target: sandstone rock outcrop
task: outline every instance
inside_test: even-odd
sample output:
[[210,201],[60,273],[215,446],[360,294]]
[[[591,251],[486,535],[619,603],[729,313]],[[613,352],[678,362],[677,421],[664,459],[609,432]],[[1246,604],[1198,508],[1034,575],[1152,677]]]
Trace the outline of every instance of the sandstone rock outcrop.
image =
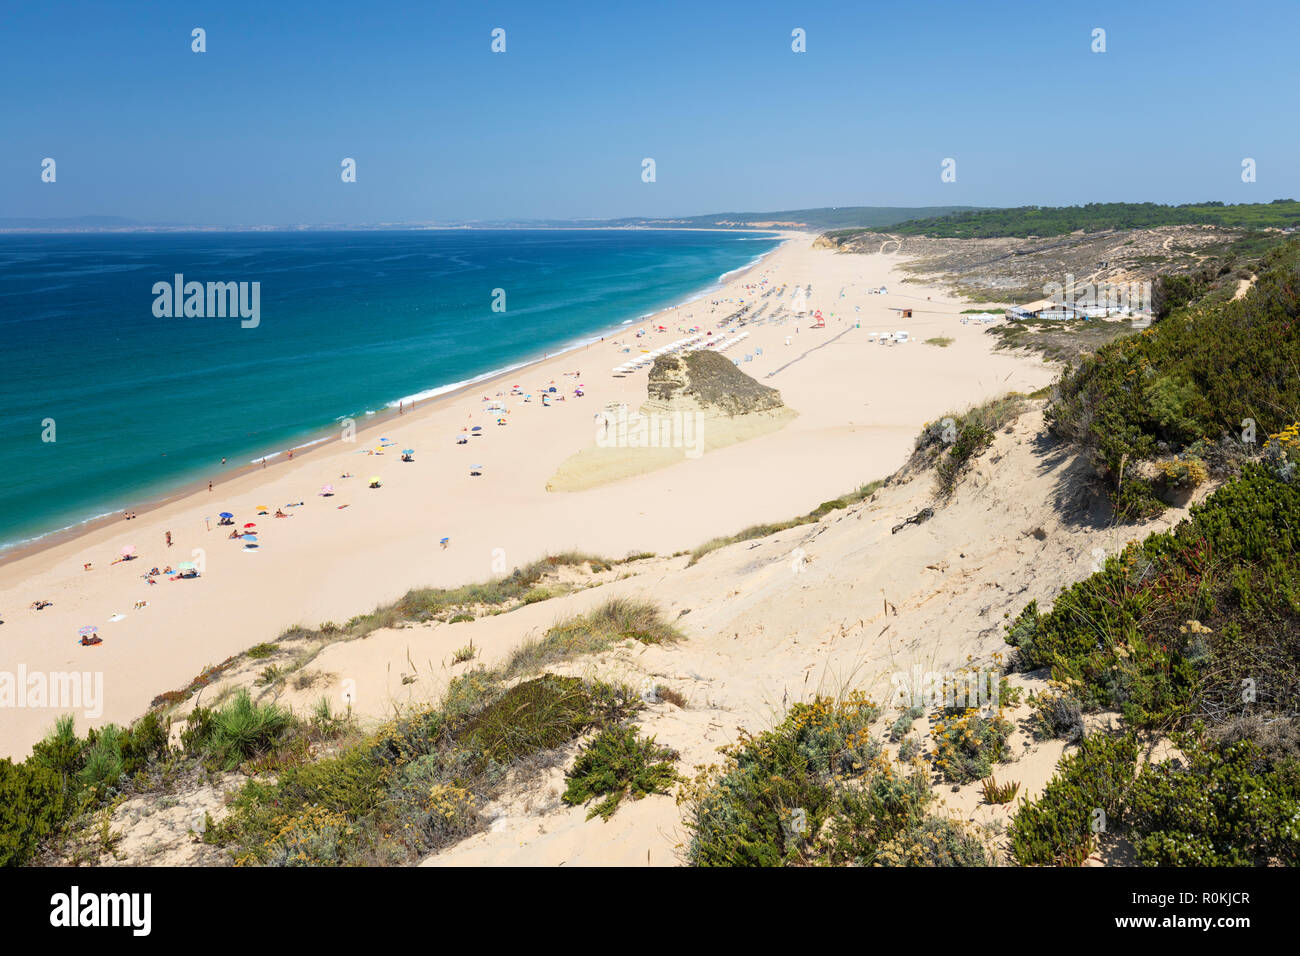
[[729,359],[715,351],[702,350],[681,355],[665,355],[656,359],[649,373],[647,402],[641,407],[642,414],[695,411],[732,417],[758,412],[772,411],[785,408],[779,390],[761,384],[743,372]]

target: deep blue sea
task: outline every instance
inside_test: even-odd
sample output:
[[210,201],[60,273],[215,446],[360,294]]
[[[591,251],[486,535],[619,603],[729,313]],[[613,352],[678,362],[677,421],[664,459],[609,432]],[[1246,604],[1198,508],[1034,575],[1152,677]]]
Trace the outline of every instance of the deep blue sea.
[[[446,231],[67,235],[0,235],[0,549],[140,503],[187,482],[215,477],[223,456],[236,466],[299,444],[350,415],[360,423],[367,412],[533,359],[701,293],[778,244],[776,237],[668,231]],[[259,325],[245,329],[240,318],[155,316],[155,283],[173,282],[176,273],[193,282],[260,282]],[[505,292],[505,312],[492,311],[495,289]]]

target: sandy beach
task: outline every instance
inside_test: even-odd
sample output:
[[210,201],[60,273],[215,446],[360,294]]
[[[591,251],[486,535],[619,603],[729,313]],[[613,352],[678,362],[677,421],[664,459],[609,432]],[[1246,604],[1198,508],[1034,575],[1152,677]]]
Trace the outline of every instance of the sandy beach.
[[[77,712],[77,727],[132,720],[158,694],[184,685],[207,666],[296,626],[345,621],[418,586],[449,586],[501,576],[537,557],[572,549],[618,558],[637,551],[669,554],[753,523],[789,517],[897,469],[923,423],[1008,390],[1033,391],[1052,380],[1053,370],[1036,357],[995,352],[983,326],[960,321],[969,304],[904,279],[891,255],[844,255],[813,247],[813,236],[800,234],[710,295],[657,315],[608,338],[436,400],[359,433],[355,442],[332,441],[239,477],[10,561],[0,568],[0,672],[103,672],[103,711],[92,718]],[[611,369],[646,350],[677,340],[693,327],[711,330],[744,305],[789,304],[791,287],[812,285],[806,316],[747,324],[748,339],[725,353],[759,382],[778,389],[796,416],[779,429],[647,472],[571,493],[546,490],[561,463],[595,442],[595,415],[611,402],[638,408],[646,399],[646,369],[616,377]],[[0,738],[0,754],[21,757],[67,707],[6,708]],[[198,579],[145,581],[144,571],[194,560],[204,571]],[[233,513],[236,527],[255,522],[258,548],[247,549],[216,522],[221,511]],[[906,329],[910,343],[879,345],[870,333]],[[78,630],[94,625],[104,643],[89,648],[77,644]],[[136,547],[135,560],[111,564],[128,544]],[[923,343],[938,335],[954,339],[946,348]],[[402,462],[400,449],[415,448],[414,461]],[[825,328],[814,328],[814,310],[824,313]],[[543,406],[540,395],[554,385],[553,401]],[[485,408],[504,401],[505,416]],[[761,296],[784,285],[785,296]]]

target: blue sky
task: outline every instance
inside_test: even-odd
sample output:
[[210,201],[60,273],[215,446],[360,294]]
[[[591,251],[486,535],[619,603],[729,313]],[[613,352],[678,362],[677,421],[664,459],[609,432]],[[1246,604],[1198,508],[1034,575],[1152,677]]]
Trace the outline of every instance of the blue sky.
[[[1251,2],[1031,2],[689,3],[239,2],[11,2],[0,13],[0,217],[124,216],[141,220],[230,225],[673,215],[837,205],[1068,204],[1092,201],[1241,202],[1300,196],[1300,57],[1295,54],[1300,5],[1294,0]],[[41,183],[40,163],[47,155],[57,161],[57,183]],[[358,161],[356,184],[339,180],[343,157]],[[190,52],[193,27],[207,30],[207,53]],[[505,28],[507,53],[492,54],[490,31]],[[807,31],[807,53],[791,52],[791,29]],[[1241,182],[1242,158],[1257,160],[1257,182]],[[656,159],[657,182],[641,182],[642,158]],[[940,182],[940,162],[956,159],[957,181]],[[1106,53],[1090,51],[1095,27],[1106,29]]]

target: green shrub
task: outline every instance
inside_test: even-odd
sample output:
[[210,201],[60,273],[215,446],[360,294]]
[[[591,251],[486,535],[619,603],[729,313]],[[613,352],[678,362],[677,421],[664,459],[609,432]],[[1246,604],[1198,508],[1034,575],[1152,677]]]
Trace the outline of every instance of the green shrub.
[[58,831],[68,809],[64,780],[60,773],[52,768],[30,760],[15,765],[9,758],[0,759],[0,866],[18,866],[27,863],[43,841]]
[[869,737],[868,728],[879,712],[869,700],[856,696],[837,702],[822,698],[794,705],[782,724],[757,736],[743,735],[735,745],[724,749],[728,764],[703,772],[682,794],[687,810],[686,826],[693,832],[687,856],[693,865],[773,866],[818,860],[826,862],[859,862],[874,851],[875,845],[918,821],[931,797],[922,774],[896,775],[880,757],[880,745]]
[[1084,735],[1084,725],[1081,703],[1070,694],[1060,693],[1046,693],[1035,697],[1032,702],[1033,712],[1029,721],[1030,732],[1037,740],[1059,738],[1073,743]]
[[75,779],[83,766],[86,743],[76,734],[74,716],[64,715],[56,719],[55,729],[34,747],[30,762],[50,770],[58,775],[65,789],[75,786]]
[[1138,861],[1147,866],[1244,866],[1300,864],[1300,778],[1294,764],[1280,771],[1271,766],[1251,740],[1218,748],[1189,734],[1178,739],[1187,763],[1166,762],[1150,767],[1138,776],[1130,797],[1133,840]]
[[656,745],[653,737],[641,739],[636,726],[611,726],[602,730],[582,748],[567,776],[568,782],[562,798],[564,802],[574,806],[602,798],[588,811],[587,820],[597,815],[606,820],[615,812],[624,796],[638,800],[651,793],[666,793],[678,777],[672,766],[678,755],[670,749]]
[[925,709],[919,705],[914,705],[904,710],[891,726],[889,733],[889,739],[894,742],[899,742],[908,734],[915,720],[924,715]]
[[1116,737],[1094,734],[1083,739],[1077,752],[1061,759],[1057,772],[1036,801],[1022,803],[1009,829],[1012,856],[1022,865],[1080,865],[1092,849],[1094,840],[1101,827],[1114,828],[1121,824],[1127,795],[1135,774],[1138,746],[1134,736]]
[[124,731],[120,738],[120,751],[123,773],[133,775],[144,770],[153,762],[163,760],[170,756],[172,749],[170,742],[170,720],[151,710]]
[[985,778],[992,774],[994,764],[1005,757],[1007,740],[1015,727],[1001,715],[1001,711],[991,717],[972,708],[960,716],[942,717],[936,720],[932,728],[932,738],[934,742],[933,763],[946,782],[965,783]]
[[881,846],[873,861],[876,866],[973,867],[990,865],[991,859],[981,841],[961,823],[939,816],[929,816],[918,825],[894,837]]
[[197,707],[190,717],[190,735],[185,745],[193,752],[200,751],[224,770],[232,770],[247,759],[270,752],[282,742],[294,725],[293,715],[274,704],[254,704],[246,690],[241,690],[220,709],[199,714]]
[[83,766],[78,776],[80,786],[94,791],[101,795],[116,787],[123,773],[123,762],[120,749],[123,735],[121,728],[113,724],[108,724],[98,730],[91,730],[88,734]]
[[972,408],[962,414],[954,414],[925,425],[916,441],[910,462],[913,468],[934,466],[938,496],[950,496],[969,463],[991,444],[997,431],[1020,415],[1024,408],[1023,398],[1016,394],[1007,394]]
[[459,738],[461,746],[474,752],[484,767],[488,762],[505,765],[522,756],[558,746],[574,738],[600,721],[603,712],[613,714],[617,705],[596,695],[590,686],[579,678],[546,675],[514,686],[470,718]]

